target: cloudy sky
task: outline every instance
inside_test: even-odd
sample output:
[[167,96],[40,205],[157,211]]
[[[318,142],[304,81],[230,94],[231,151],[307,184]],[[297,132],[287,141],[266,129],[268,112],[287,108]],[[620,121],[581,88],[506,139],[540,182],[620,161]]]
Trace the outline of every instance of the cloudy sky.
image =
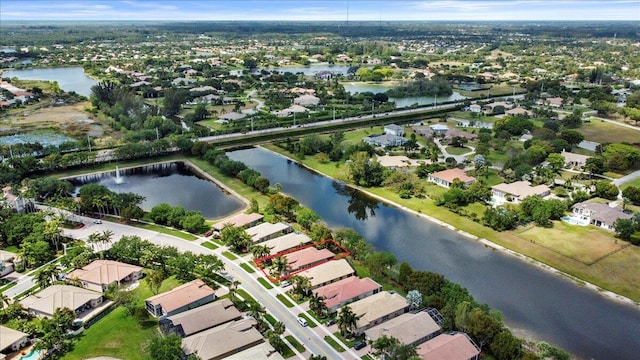
[[97,0],[0,0],[0,20],[79,20],[83,21],[102,20],[225,20],[229,21],[246,20],[327,20],[331,21],[362,20],[384,21],[455,20],[483,21],[498,20],[629,20],[640,21],[640,0],[440,0],[302,0],[276,1],[268,0]]

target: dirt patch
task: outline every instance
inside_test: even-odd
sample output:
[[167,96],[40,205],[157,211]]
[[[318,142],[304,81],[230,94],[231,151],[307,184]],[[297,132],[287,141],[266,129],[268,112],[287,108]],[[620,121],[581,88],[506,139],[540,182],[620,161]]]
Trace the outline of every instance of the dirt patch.
[[81,102],[73,105],[53,106],[51,101],[45,100],[37,104],[31,105],[25,108],[14,109],[0,116],[0,133],[5,132],[10,132],[14,133],[42,129],[58,129],[62,132],[71,136],[75,137],[88,135],[94,137],[99,137],[103,135],[103,129],[94,116],[83,110],[90,104],[87,102]]

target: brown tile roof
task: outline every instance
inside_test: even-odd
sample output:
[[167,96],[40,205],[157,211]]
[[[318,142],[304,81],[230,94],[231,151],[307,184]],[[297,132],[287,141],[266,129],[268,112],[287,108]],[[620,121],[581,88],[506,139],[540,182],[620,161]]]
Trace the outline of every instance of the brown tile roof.
[[110,260],[96,260],[81,269],[77,269],[68,274],[67,277],[71,279],[76,279],[90,283],[106,285],[120,281],[134,273],[140,272],[144,268],[137,266]]
[[328,308],[333,308],[339,304],[348,301],[366,293],[371,292],[377,289],[381,289],[381,285],[369,278],[359,278],[355,276],[353,276],[340,280],[334,283],[319,287],[313,291],[320,296],[325,297],[325,303]]
[[323,283],[345,276],[350,276],[356,273],[346,259],[335,260],[330,261],[301,272],[297,274],[309,278],[312,289]]
[[238,227],[243,227],[254,222],[262,220],[264,216],[260,214],[256,213],[247,214],[243,213],[221,221],[217,223],[213,226],[214,229],[219,231],[223,229],[227,225]]
[[481,353],[465,334],[461,333],[457,333],[455,334],[442,334],[422,344],[416,348],[417,354],[424,360],[467,360],[473,358]]
[[215,294],[215,291],[207,285],[201,279],[197,279],[182,285],[164,293],[159,294],[146,299],[146,301],[155,304],[160,304],[164,312],[168,313],[206,297]]
[[527,181],[517,181],[509,184],[505,183],[498,184],[492,187],[492,189],[504,192],[520,199],[523,199],[529,196],[534,195],[539,196],[546,193],[550,191],[549,186],[543,185],[531,186],[531,183]]
[[20,331],[0,325],[0,351],[5,349],[24,338],[28,337],[29,335]]
[[304,249],[295,251],[287,254],[285,256],[287,260],[288,267],[293,271],[303,268],[312,264],[321,262],[322,261],[331,259],[336,255],[328,249],[317,249],[314,247],[309,247]]
[[422,311],[417,313],[406,313],[366,330],[366,336],[373,341],[385,335],[389,337],[393,337],[397,339],[403,344],[413,344],[431,335],[440,331],[440,327],[431,317],[428,313]]
[[306,234],[294,232],[266,241],[260,244],[270,248],[271,250],[270,254],[273,255],[277,253],[297,247],[312,242],[311,238]]
[[186,355],[196,353],[202,360],[216,359],[220,359],[225,356],[256,345],[265,341],[262,336],[254,327],[257,322],[253,319],[245,319],[227,323],[194,335],[187,337],[182,340],[182,348]]
[[452,183],[456,178],[465,183],[476,180],[475,178],[467,175],[462,169],[456,168],[445,170],[430,174],[431,176],[436,178],[441,179],[450,183]]
[[581,208],[591,212],[590,218],[593,220],[599,221],[608,225],[612,225],[616,220],[621,219],[629,219],[633,217],[633,215],[628,213],[623,212],[623,210],[619,208],[613,208],[608,205],[604,204],[585,202],[580,203],[576,204],[572,208]]
[[66,285],[53,285],[48,287],[36,294],[30,296],[20,301],[24,308],[30,309],[49,316],[53,315],[56,309],[65,307],[74,310],[90,301],[101,298],[102,294],[94,291],[74,286]]
[[240,319],[242,315],[229,299],[223,299],[165,318],[170,321],[174,327],[180,326],[185,336],[189,336],[199,332],[225,323],[234,320]]
[[352,303],[348,305],[358,317],[357,324],[358,328],[361,328],[370,324],[374,321],[388,315],[398,311],[409,306],[405,298],[396,293],[392,293],[387,291],[383,291]]

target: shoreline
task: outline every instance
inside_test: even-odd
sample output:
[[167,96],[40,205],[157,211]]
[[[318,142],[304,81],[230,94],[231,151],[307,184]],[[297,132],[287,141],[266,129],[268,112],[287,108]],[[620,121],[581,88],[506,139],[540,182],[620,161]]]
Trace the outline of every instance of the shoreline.
[[484,238],[480,237],[459,229],[452,225],[428,215],[399,204],[381,196],[372,193],[359,187],[341,181],[323,173],[281,153],[270,150],[261,146],[255,146],[272,152],[298,164],[315,173],[341,183],[350,188],[361,192],[375,199],[425,219],[435,224],[439,225],[457,233],[470,240],[479,242],[485,246],[505,254],[519,259],[539,269],[571,281],[575,284],[595,292],[609,300],[632,306],[640,309],[640,303],[622,295],[605,289],[599,286],[562,271],[542,262],[523,254],[510,249]]

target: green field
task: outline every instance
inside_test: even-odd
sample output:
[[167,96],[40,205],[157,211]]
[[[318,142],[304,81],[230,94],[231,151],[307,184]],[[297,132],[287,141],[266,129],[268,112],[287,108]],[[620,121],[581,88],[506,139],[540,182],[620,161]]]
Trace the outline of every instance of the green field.
[[290,308],[294,306],[284,295],[280,294],[279,293],[276,297],[287,307]]
[[198,239],[198,237],[194,235],[178,230],[154,224],[135,222],[131,222],[130,225],[148,230],[160,232],[169,235],[181,238],[187,240],[192,241]]
[[264,278],[261,277],[257,279],[260,284],[267,289],[271,289],[274,287]]
[[633,130],[622,126],[599,120],[592,120],[584,124],[576,130],[585,136],[585,140],[594,141],[600,143],[621,143],[625,142],[633,144],[634,143],[640,143],[640,128],[637,130]]
[[250,273],[254,273],[255,271],[255,269],[253,267],[246,263],[242,263],[241,265],[240,263],[240,267],[244,269],[246,272]]

